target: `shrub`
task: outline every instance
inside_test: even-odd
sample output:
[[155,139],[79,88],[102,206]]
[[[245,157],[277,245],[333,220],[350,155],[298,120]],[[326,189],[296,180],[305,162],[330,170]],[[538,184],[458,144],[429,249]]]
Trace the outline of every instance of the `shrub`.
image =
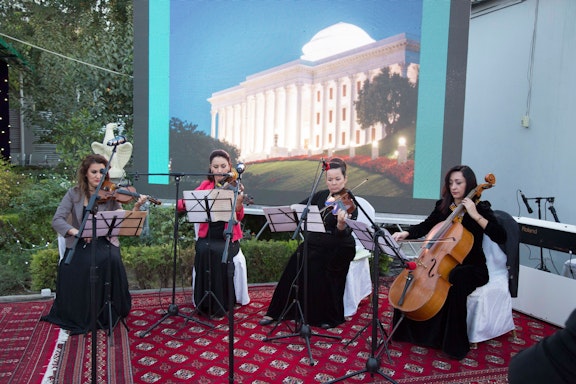
[[247,240],[241,242],[242,251],[246,258],[248,278],[248,283],[256,283],[277,282],[285,267],[289,258],[295,251],[298,245],[297,240],[281,241],[275,241]]
[[[174,269],[173,247],[166,245],[159,246],[140,246],[122,247],[122,256],[129,275],[135,279],[136,287],[130,287],[133,288],[146,289],[167,287],[171,286]],[[192,267],[194,260],[194,247],[188,247],[179,251],[177,257],[176,264],[177,279],[180,277],[182,284],[191,284]]]
[[31,291],[39,291],[44,288],[49,288],[54,291],[56,288],[56,282],[59,257],[59,253],[57,248],[48,248],[36,252],[32,257],[30,266],[31,284]]

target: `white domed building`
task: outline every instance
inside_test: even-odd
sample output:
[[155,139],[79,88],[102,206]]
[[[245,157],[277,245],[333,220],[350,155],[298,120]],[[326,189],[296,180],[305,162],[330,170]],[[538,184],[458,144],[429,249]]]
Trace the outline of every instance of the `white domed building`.
[[349,149],[350,155],[354,156],[354,148],[384,138],[384,130],[378,126],[364,131],[357,123],[354,108],[358,93],[366,79],[371,79],[380,73],[382,68],[389,67],[393,73],[398,73],[414,82],[418,78],[420,43],[401,34],[378,41],[374,40],[362,29],[354,25],[341,22],[319,31],[302,49],[303,54],[300,59],[251,75],[237,86],[214,93],[210,99],[212,119],[211,136],[234,145],[240,149],[242,160],[247,161],[278,157],[321,153],[326,150],[330,155],[334,150]]

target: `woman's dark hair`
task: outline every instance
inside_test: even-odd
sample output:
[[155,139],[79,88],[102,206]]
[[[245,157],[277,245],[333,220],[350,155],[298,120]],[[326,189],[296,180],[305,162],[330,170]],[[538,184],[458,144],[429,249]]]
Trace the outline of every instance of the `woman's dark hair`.
[[335,169],[340,168],[343,175],[344,176],[346,176],[347,165],[343,159],[336,157],[333,158],[329,160],[329,169]]
[[[226,159],[231,167],[231,160],[230,156],[226,151],[219,149],[212,151],[209,157],[209,163],[211,164],[212,160],[216,157],[221,157]],[[215,181],[214,176],[208,174],[207,179],[211,181]],[[212,171],[209,166],[209,170],[208,173],[212,173]]]
[[[77,183],[79,188],[84,195],[89,198],[90,197],[89,184],[88,186],[87,174],[88,170],[92,164],[101,164],[103,169],[107,166],[108,160],[104,156],[97,154],[91,154],[86,156],[79,166],[77,173]],[[106,174],[105,179],[108,180],[109,178],[109,174]]]
[[465,196],[473,189],[477,188],[477,182],[476,177],[473,171],[469,166],[463,165],[458,165],[451,168],[446,174],[444,179],[444,183],[441,194],[442,198],[442,202],[440,206],[440,210],[445,213],[447,213],[451,204],[452,204],[453,200],[452,196],[450,192],[450,186],[449,184],[452,173],[457,172],[462,172],[463,176],[466,181],[466,185]]

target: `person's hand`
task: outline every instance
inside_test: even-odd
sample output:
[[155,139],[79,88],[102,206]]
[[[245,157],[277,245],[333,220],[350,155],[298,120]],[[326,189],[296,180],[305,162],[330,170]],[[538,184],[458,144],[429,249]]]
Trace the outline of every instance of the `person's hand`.
[[477,221],[480,217],[479,213],[477,212],[476,205],[472,199],[468,198],[464,198],[462,201],[462,206],[463,204],[467,212],[473,219]]
[[392,234],[392,238],[396,241],[401,241],[407,238],[409,234],[409,232],[405,231],[399,231],[401,232],[396,232]]
[[340,209],[337,213],[337,228],[340,230],[344,230],[346,226],[346,219],[350,216],[345,209]]
[[132,210],[139,210],[141,206],[142,206],[146,203],[148,199],[148,195],[143,195],[141,194],[138,199],[134,205],[134,209]]

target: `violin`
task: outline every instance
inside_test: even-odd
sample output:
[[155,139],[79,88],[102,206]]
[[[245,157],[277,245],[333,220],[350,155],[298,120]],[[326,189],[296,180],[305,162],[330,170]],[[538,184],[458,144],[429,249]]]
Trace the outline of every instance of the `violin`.
[[356,209],[355,203],[351,196],[351,191],[345,188],[341,190],[341,191],[331,195],[326,201],[325,204],[326,205],[325,210],[331,207],[333,215],[337,215],[339,210],[345,210],[348,214],[352,214]]
[[232,190],[238,186],[238,191],[240,196],[241,195],[243,200],[242,201],[244,205],[249,205],[254,204],[254,197],[250,195],[244,193],[244,185],[238,179],[240,174],[236,170],[232,169],[231,174],[222,180],[223,184],[221,185],[217,184],[218,189],[227,190]]
[[[98,203],[103,203],[110,199],[114,199],[122,204],[128,203],[134,199],[139,199],[141,195],[137,193],[135,188],[131,186],[122,187],[109,181],[110,180],[105,180],[103,183],[98,195],[99,197]],[[150,196],[146,199],[155,205],[160,205],[162,202]]]

